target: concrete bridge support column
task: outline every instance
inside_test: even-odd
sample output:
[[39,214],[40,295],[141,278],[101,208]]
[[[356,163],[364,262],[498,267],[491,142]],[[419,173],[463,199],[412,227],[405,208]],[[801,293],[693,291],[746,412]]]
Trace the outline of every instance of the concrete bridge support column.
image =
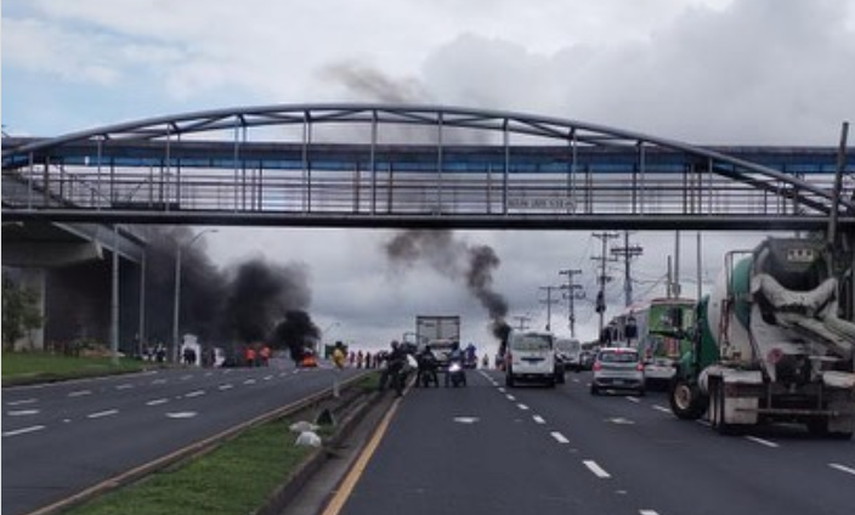
[[[27,289],[35,292],[37,296],[37,305],[39,314],[44,318],[46,314],[45,304],[46,292],[46,270],[42,268],[20,268],[19,282],[20,286]],[[44,350],[44,329],[41,327],[30,331],[14,343],[15,350]]]

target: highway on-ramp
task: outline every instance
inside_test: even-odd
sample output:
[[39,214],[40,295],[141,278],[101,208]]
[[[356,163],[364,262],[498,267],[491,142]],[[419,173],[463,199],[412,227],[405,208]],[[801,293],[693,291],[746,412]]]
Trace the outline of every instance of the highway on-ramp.
[[[163,370],[129,375],[2,389],[2,514],[13,515],[28,513],[175,452],[267,413],[332,387],[334,372],[329,369],[295,369],[288,361],[271,360],[271,367],[210,369],[192,368]],[[359,371],[347,370],[341,379],[345,379]]]

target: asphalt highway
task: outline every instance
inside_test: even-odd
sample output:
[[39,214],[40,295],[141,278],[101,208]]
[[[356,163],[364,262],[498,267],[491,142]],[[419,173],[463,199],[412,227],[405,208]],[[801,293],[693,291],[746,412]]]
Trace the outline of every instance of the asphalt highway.
[[[2,389],[2,513],[12,515],[24,514],[61,500],[85,489],[267,413],[331,387],[334,371],[327,369],[295,370],[290,362],[272,360],[269,368],[212,369],[187,368],[35,386]],[[344,373],[343,380],[358,371],[351,370]]]
[[763,427],[744,434],[723,436],[712,431],[704,422],[680,421],[670,413],[665,392],[650,392],[642,398],[620,394],[591,396],[588,390],[589,373],[567,374],[568,382],[553,389],[540,387],[506,388],[498,371],[469,371],[469,386],[462,388],[411,389],[393,408],[394,412],[363,455],[363,465],[355,467],[326,511],[326,515],[433,515],[439,513],[477,515],[527,514],[656,515],[797,515],[850,515],[855,512],[855,442],[809,437],[803,429],[789,426]]

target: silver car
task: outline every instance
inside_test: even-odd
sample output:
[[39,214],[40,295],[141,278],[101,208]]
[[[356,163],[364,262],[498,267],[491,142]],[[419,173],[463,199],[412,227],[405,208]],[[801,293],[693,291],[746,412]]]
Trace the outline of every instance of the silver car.
[[644,386],[645,382],[644,371],[644,366],[636,349],[620,347],[609,347],[600,349],[593,364],[593,377],[590,389],[591,395],[597,395],[603,390],[630,390],[643,397],[645,391]]

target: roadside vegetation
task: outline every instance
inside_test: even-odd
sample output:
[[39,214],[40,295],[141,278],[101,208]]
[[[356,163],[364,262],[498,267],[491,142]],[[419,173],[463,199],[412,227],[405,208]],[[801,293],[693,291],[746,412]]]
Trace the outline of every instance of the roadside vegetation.
[[110,357],[79,357],[60,355],[42,352],[16,351],[2,352],[2,378],[4,386],[11,384],[18,384],[34,382],[45,382],[139,371],[144,370],[144,363],[138,360],[129,358],[120,358],[116,364]]

